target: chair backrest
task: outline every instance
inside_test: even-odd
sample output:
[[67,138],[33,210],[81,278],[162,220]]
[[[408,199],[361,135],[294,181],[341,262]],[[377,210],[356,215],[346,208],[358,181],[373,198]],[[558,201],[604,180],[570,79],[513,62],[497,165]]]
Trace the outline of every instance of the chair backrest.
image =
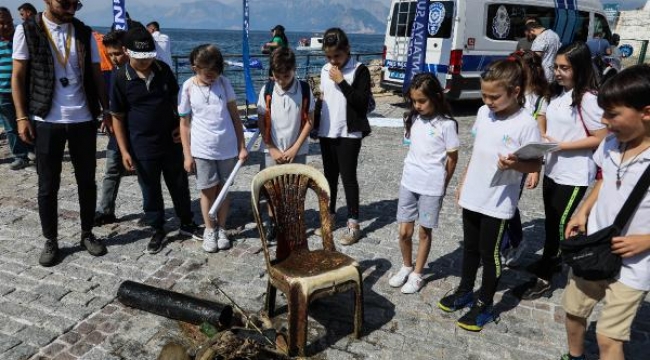
[[[328,210],[330,191],[327,181],[323,174],[311,166],[300,164],[286,164],[269,167],[255,175],[251,184],[251,198],[253,211],[263,245],[267,266],[270,266],[278,260],[282,260],[289,256],[292,251],[308,250],[305,221],[305,200],[308,189],[312,189],[318,198],[323,248],[331,251],[335,251]],[[269,250],[260,210],[260,199],[266,198],[273,213],[276,227],[277,246],[274,259],[272,259]]]

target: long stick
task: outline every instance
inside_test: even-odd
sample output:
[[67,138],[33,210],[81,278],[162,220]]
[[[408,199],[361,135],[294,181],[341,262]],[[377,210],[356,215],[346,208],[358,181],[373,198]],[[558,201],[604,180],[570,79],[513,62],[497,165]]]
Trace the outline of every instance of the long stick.
[[[219,208],[227,195],[236,175],[240,168],[243,164],[243,160],[238,160],[230,175],[225,183],[222,188],[216,200],[211,207],[209,213],[210,218],[215,219],[216,221],[218,208]],[[256,130],[249,142],[247,146],[247,151],[250,151],[252,147],[256,141],[259,135],[259,130]]]

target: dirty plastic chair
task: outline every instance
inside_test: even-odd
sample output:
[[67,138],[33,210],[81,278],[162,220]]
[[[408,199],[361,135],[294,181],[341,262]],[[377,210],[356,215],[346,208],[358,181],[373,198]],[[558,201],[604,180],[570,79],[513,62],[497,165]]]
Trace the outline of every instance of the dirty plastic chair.
[[[286,164],[267,168],[260,172],[253,178],[251,186],[251,196],[254,215],[262,242],[267,269],[269,275],[265,303],[265,308],[272,318],[275,309],[276,289],[282,291],[287,298],[289,331],[289,350],[292,355],[298,350],[299,356],[304,356],[307,336],[308,316],[308,305],[312,300],[353,289],[355,294],[354,327],[355,339],[361,336],[363,321],[363,296],[362,277],[359,265],[354,259],[336,250],[332,236],[332,226],[328,212],[330,190],[325,177],[316,169],[310,166],[299,164]],[[308,189],[312,189],[318,197],[322,237],[322,249],[310,250],[307,240],[305,221],[305,200]],[[276,226],[277,248],[273,257],[266,237],[266,230],[260,212],[260,197],[266,198],[271,208]]]

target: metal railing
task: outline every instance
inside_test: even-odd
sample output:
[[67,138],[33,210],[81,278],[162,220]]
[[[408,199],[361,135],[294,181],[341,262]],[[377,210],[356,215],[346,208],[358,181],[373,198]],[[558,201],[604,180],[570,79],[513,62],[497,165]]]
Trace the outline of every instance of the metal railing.
[[[300,79],[309,80],[320,76],[320,72],[326,60],[322,52],[316,52],[304,53],[296,52],[296,76]],[[251,54],[251,59],[258,59],[262,65],[262,68],[251,68],[251,75],[253,82],[255,93],[258,94],[263,85],[268,81],[269,75],[269,54]],[[245,103],[245,86],[243,72],[243,67],[226,65],[224,70],[224,74],[231,82],[235,90],[239,104]],[[189,62],[189,58],[185,56],[174,55],[172,67],[180,85],[193,75]],[[367,65],[373,60],[380,60],[383,53],[351,53],[352,58]],[[223,54],[225,61],[242,62],[242,54]]]

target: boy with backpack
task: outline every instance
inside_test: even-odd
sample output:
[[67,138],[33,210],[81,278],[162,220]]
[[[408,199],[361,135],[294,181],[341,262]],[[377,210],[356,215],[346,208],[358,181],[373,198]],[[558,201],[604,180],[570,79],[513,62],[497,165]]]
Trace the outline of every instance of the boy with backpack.
[[[262,169],[269,166],[290,163],[300,163],[305,164],[309,148],[308,137],[313,125],[314,105],[314,99],[309,85],[305,82],[295,78],[296,63],[295,54],[288,48],[282,47],[275,50],[271,55],[270,66],[274,80],[271,80],[261,89],[257,105],[260,131],[265,145],[265,158],[261,165]],[[272,220],[267,239],[275,239],[275,231]]]

